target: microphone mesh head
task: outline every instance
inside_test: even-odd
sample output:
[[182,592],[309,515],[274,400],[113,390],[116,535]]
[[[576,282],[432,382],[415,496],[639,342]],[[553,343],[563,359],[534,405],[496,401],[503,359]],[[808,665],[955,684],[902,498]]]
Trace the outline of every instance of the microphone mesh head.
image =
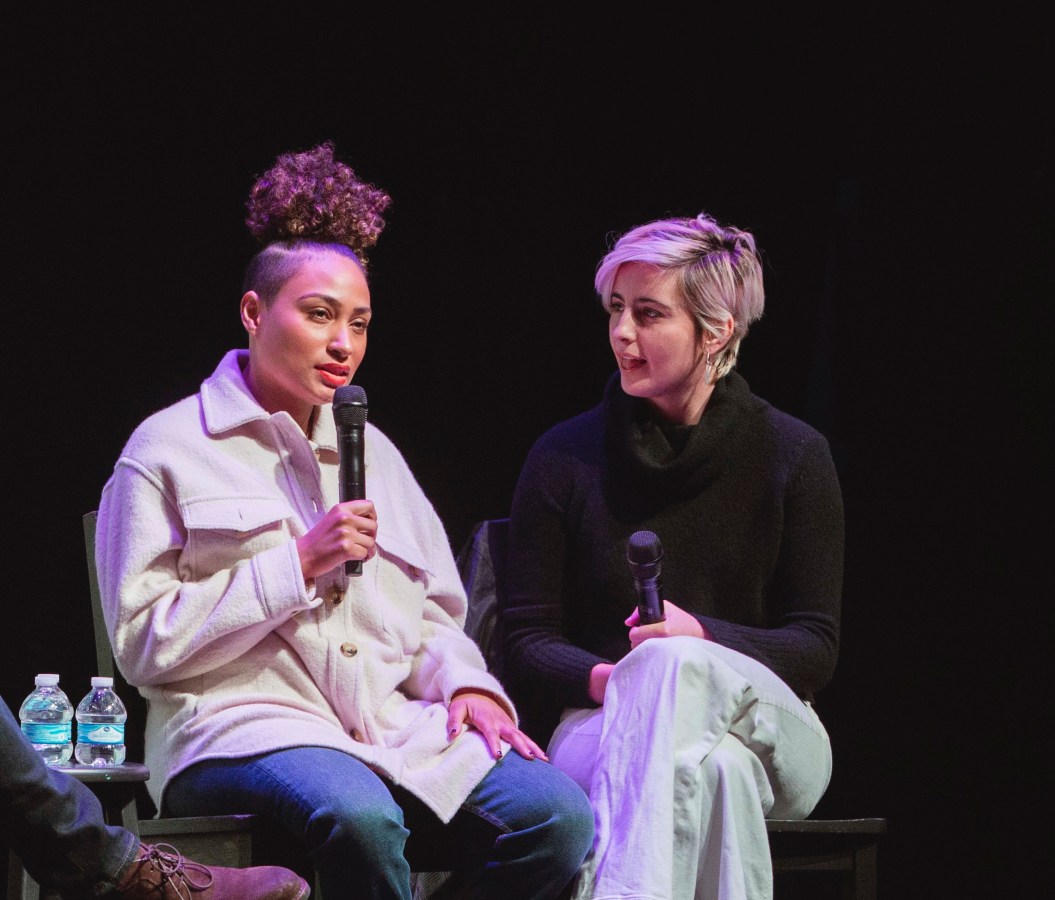
[[642,530],[632,534],[628,540],[626,554],[628,562],[633,566],[656,566],[658,572],[658,565],[663,556],[663,551],[661,543],[657,535],[653,531]]
[[350,384],[336,389],[333,404],[333,415],[338,426],[364,426],[367,420],[367,399],[365,390],[359,385]]

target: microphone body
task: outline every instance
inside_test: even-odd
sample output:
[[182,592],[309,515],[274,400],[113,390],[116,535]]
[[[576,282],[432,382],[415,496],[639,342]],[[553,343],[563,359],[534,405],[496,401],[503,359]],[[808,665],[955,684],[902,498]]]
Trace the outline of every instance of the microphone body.
[[[340,502],[356,499],[364,499],[366,495],[364,451],[364,435],[368,409],[365,390],[357,385],[347,385],[336,390],[333,403],[333,412],[337,430],[339,465]],[[362,575],[362,560],[345,560],[345,575]]]
[[652,531],[638,531],[631,535],[627,544],[626,555],[634,580],[638,601],[639,623],[644,624],[651,624],[665,620],[661,595],[661,564],[664,553],[659,537]]

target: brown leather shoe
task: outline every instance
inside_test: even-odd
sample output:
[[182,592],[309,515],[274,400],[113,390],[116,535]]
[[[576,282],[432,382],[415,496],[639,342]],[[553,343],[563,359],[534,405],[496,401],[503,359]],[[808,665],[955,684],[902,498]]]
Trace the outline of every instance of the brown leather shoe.
[[186,859],[172,846],[165,844],[150,845],[142,844],[137,856],[118,884],[116,896],[130,900],[237,900],[305,900],[310,892],[308,884],[299,876],[285,868],[269,866],[240,869],[221,867],[209,867]]

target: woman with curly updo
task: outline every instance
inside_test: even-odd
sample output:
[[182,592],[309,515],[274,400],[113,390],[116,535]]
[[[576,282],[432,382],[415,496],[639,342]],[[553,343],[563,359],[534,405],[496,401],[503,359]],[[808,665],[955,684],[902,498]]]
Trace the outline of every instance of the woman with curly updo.
[[[571,880],[591,845],[592,817],[586,796],[517,725],[516,710],[462,628],[467,604],[443,526],[397,449],[373,423],[363,429],[368,498],[340,501],[337,430],[331,407],[336,390],[350,383],[363,358],[372,311],[366,260],[383,227],[388,194],[360,180],[326,143],[307,152],[283,155],[252,187],[246,224],[264,246],[248,265],[240,307],[249,347],[228,352],[197,394],[148,417],[131,435],[101,496],[96,553],[107,622],[120,670],[148,701],[146,745],[150,793],[164,815],[201,815],[251,812],[276,820],[307,848],[326,898],[410,898],[412,868],[455,872],[441,888],[448,897],[555,898]],[[359,561],[362,574],[346,573],[346,561]]]
[[[653,221],[623,234],[598,266],[594,285],[608,314],[608,338],[617,364],[598,406],[547,431],[530,450],[515,491],[511,513],[507,585],[498,594],[506,654],[502,678],[522,707],[524,727],[590,795],[595,812],[596,844],[577,882],[576,897],[729,900],[772,897],[772,872],[765,818],[805,818],[826,790],[831,770],[830,742],[811,702],[832,675],[837,655],[843,557],[843,517],[840,487],[827,442],[815,429],[757,398],[734,368],[742,339],[763,310],[762,266],[752,234],[702,215]],[[656,596],[655,615],[641,619],[639,602]]]

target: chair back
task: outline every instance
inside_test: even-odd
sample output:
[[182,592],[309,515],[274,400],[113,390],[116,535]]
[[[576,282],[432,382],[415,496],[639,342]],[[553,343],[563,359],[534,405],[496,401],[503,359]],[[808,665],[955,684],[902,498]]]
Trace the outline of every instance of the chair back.
[[[82,516],[86,560],[92,609],[92,618],[95,642],[97,674],[114,678],[114,689],[127,708],[129,724],[125,732],[127,759],[132,760],[143,760],[145,751],[145,731],[147,703],[137,689],[128,684],[116,665],[109,634],[104,617],[95,554],[97,511],[93,510]],[[149,818],[156,814],[156,807],[144,785],[137,785],[136,800],[140,818]]]
[[474,527],[457,557],[458,570],[468,598],[468,606],[464,630],[479,646],[490,672],[501,680],[502,676],[501,635],[498,628],[498,598],[505,559],[509,522],[508,518],[479,521]]
[[116,668],[109,637],[104,620],[95,554],[95,543],[97,512],[93,510],[85,514],[82,518],[89,583],[92,607],[92,617],[95,641],[97,675],[114,677]]
[[478,643],[489,670],[502,684],[518,710],[520,728],[542,746],[546,745],[559,717],[534,684],[515,679],[504,667],[503,632],[499,609],[504,599],[510,521],[508,517],[480,521],[475,525],[457,557],[458,567],[468,598],[468,610],[464,630]]

